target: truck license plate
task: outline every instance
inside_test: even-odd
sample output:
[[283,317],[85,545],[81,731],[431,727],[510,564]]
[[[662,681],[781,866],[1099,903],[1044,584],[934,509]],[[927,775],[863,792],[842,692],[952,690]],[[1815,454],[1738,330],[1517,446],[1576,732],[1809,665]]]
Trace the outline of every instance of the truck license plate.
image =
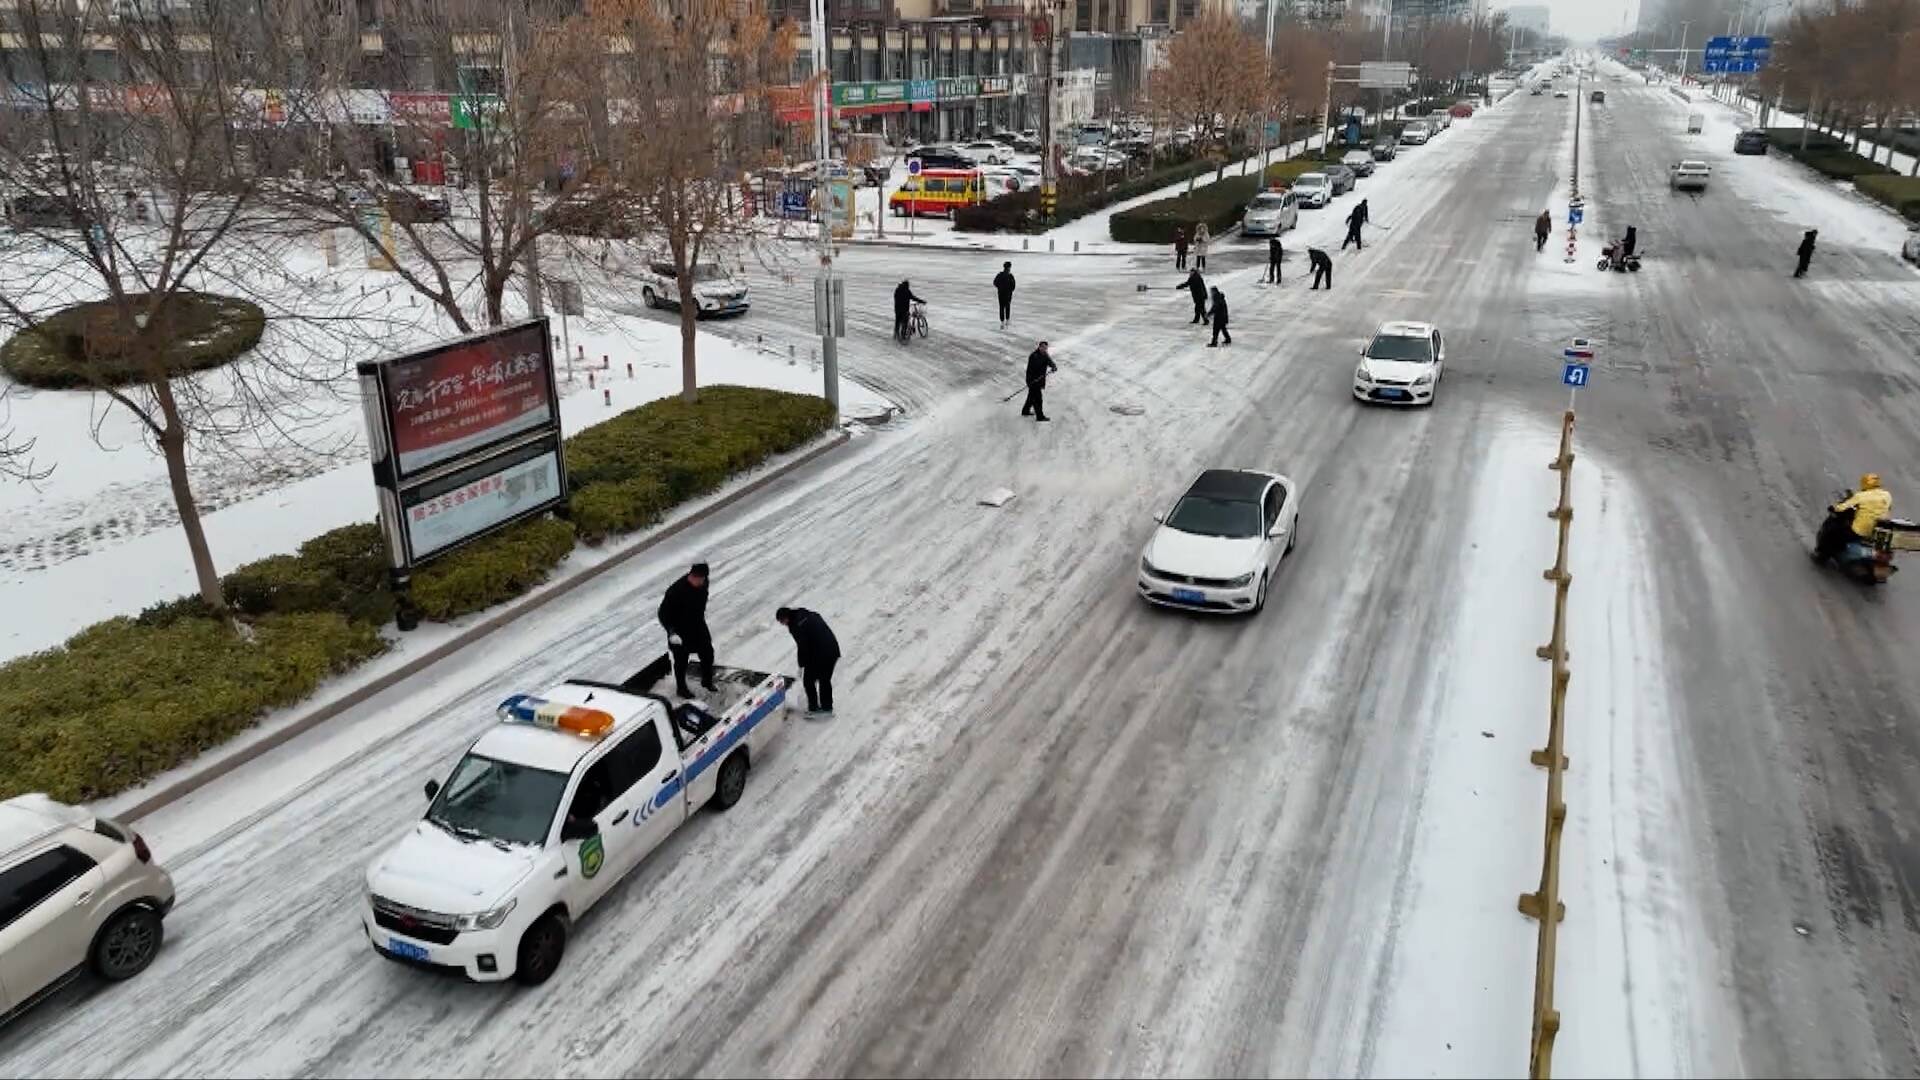
[[1184,602],[1204,602],[1205,594],[1197,590],[1176,588],[1172,591],[1173,599]]
[[429,958],[429,949],[395,938],[390,937],[388,949],[399,957],[419,962],[427,962]]

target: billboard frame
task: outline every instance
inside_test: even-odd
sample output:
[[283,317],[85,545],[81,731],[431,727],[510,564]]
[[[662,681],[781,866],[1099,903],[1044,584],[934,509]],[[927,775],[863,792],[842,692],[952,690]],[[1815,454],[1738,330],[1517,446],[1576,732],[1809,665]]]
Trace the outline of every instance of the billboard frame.
[[[454,338],[423,348],[357,364],[373,476],[379,507],[379,526],[387,547],[390,585],[398,601],[397,627],[404,631],[417,627],[419,614],[409,598],[412,572],[437,559],[530,518],[553,512],[566,517],[568,484],[560,395],[549,320],[543,316]],[[400,465],[391,392],[393,372],[399,367],[429,360],[457,350],[531,332],[537,336],[544,371],[541,380],[551,413],[544,421],[500,436],[409,471]],[[512,469],[552,457],[555,486],[547,495],[451,540],[428,547],[416,543],[407,512],[456,491],[464,505],[468,488],[479,487],[488,492],[507,489],[508,482],[493,483]]]

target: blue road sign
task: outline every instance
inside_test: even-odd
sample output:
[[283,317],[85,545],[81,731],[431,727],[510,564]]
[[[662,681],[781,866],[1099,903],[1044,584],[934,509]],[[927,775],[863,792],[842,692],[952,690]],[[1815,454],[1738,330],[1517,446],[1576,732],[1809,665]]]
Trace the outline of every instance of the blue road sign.
[[1582,224],[1584,219],[1584,211],[1582,207],[1578,206],[1571,206],[1568,211],[1567,218],[1569,224],[1574,225]]
[[918,158],[910,158],[907,163],[907,171],[910,176],[918,176],[922,170],[922,161]]
[[1563,371],[1563,385],[1577,389],[1588,385],[1590,368],[1588,364],[1573,362],[1565,365]]
[[1770,36],[1718,36],[1709,39],[1702,50],[1702,70],[1708,73],[1752,73],[1765,66],[1769,59],[1772,42]]

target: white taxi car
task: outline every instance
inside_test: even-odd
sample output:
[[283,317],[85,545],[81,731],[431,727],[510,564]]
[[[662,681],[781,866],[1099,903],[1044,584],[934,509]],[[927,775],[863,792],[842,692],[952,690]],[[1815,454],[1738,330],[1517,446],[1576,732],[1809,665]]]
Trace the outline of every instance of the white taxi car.
[[1294,179],[1291,188],[1299,207],[1320,208],[1326,207],[1335,197],[1335,186],[1333,178],[1324,172],[1305,172]]
[[367,869],[363,927],[374,949],[389,959],[456,971],[476,981],[516,980],[529,986],[543,982],[558,969],[571,926],[703,804],[726,810],[741,799],[749,769],[781,727],[789,680],[784,676],[717,666],[714,689],[693,700],[671,703],[649,691],[671,668],[664,656],[622,684],[570,680],[537,696],[518,693],[499,705],[499,721],[472,743],[443,786],[428,780],[429,811]]
[[1194,480],[1169,511],[1154,515],[1159,525],[1141,552],[1137,588],[1142,599],[1157,605],[1206,612],[1254,614],[1265,606],[1271,575],[1298,540],[1299,496],[1293,481],[1277,473],[1238,469],[1209,469]]

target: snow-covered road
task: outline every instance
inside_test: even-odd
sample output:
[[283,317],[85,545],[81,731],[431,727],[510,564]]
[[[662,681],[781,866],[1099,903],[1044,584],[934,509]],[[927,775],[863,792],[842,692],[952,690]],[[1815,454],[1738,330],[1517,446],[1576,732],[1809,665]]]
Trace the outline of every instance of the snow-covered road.
[[[1574,557],[1567,894],[1560,978],[1560,1075],[1911,1073],[1920,1063],[1902,1008],[1915,976],[1913,804],[1920,603],[1906,582],[1869,596],[1810,570],[1800,550],[1816,504],[1846,474],[1877,467],[1899,491],[1917,438],[1912,339],[1920,280],[1877,250],[1836,242],[1804,283],[1782,272],[1801,222],[1853,207],[1777,159],[1720,159],[1707,198],[1669,197],[1663,169],[1682,147],[1665,91],[1622,85],[1586,117],[1595,219],[1640,225],[1646,272],[1605,276],[1532,252],[1530,220],[1564,190],[1573,102],[1514,96],[1361,182],[1381,229],[1362,255],[1336,255],[1336,292],[1304,291],[1303,241],[1337,239],[1351,197],[1303,219],[1284,289],[1257,286],[1264,245],[1218,242],[1211,267],[1233,303],[1235,345],[1208,351],[1166,260],[1016,256],[1015,327],[997,329],[988,282],[1001,257],[937,251],[851,251],[846,370],[907,406],[907,418],[837,454],[142,823],[182,888],[166,951],[133,983],[73,988],[0,1032],[0,1074],[260,1075],[1512,1075],[1525,1071],[1534,928],[1513,907],[1537,877],[1544,780],[1526,756],[1544,737],[1551,522],[1560,343],[1578,332],[1602,341],[1597,383],[1580,400]],[[503,696],[569,676],[623,676],[658,646],[658,592],[696,556],[715,564],[712,616],[723,662],[791,668],[791,645],[771,611],[793,601],[825,613],[844,645],[837,718],[803,723],[754,773],[741,809],[682,829],[577,928],[564,969],[539,991],[467,986],[379,961],[357,927],[365,861],[421,810],[420,783],[448,766]],[[1150,514],[1202,465],[1279,467],[1304,484],[1303,539],[1256,620],[1204,621],[1142,608],[1131,583]],[[1433,318],[1449,335],[1441,404],[1423,413],[1357,409],[1346,394],[1356,346],[1381,318]],[[758,286],[754,313],[715,331],[807,347],[809,288]],[[1001,403],[1040,336],[1060,358],[1043,426]],[[904,275],[933,303],[934,338],[905,351],[888,342],[887,291]],[[1793,221],[1759,196],[1799,183]],[[1002,484],[1020,496],[997,511],[975,501]]]

